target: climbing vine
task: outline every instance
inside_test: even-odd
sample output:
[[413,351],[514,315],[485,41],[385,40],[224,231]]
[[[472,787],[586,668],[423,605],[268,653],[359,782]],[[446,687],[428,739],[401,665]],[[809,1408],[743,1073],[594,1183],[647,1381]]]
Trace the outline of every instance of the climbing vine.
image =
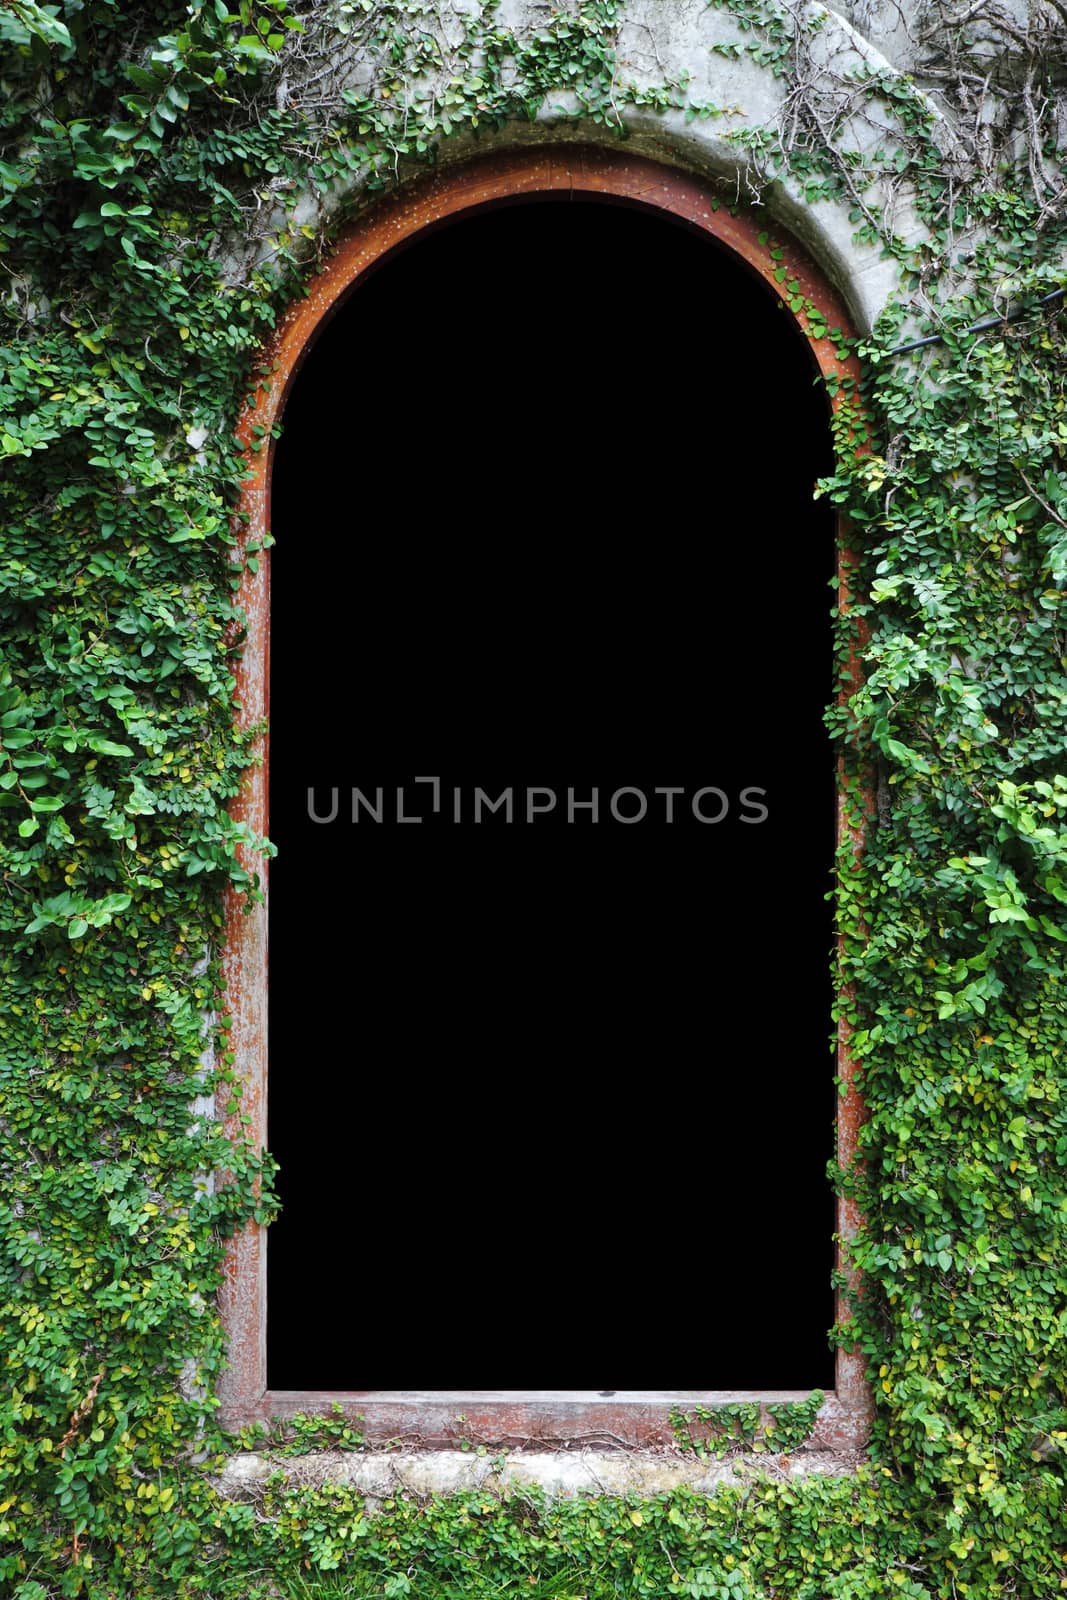
[[702,1458],[709,1456],[723,1457],[739,1450],[788,1452],[804,1444],[812,1435],[820,1407],[827,1396],[817,1388],[803,1401],[771,1403],[763,1407],[759,1402],[733,1402],[713,1407],[698,1405],[690,1410],[676,1409],[670,1415],[671,1428],[679,1449]]
[[[765,0],[714,0],[730,26],[710,50],[761,69],[785,87],[773,124],[749,128],[666,69],[634,73],[619,55],[620,0],[577,0],[516,31],[496,3],[449,7],[422,0],[1,1],[0,8],[0,458],[0,820],[2,824],[0,1198],[0,1590],[21,1599],[266,1593],[338,1569],[355,1593],[498,1592],[517,1583],[544,1595],[675,1594],[729,1599],[1048,1596],[1065,1588],[1062,1511],[1067,1440],[1063,916],[1067,901],[1065,331],[1064,8],[1055,0],[1019,7],[926,0],[915,15],[911,76],[894,75],[877,54],[827,55],[824,13]],[[810,203],[845,202],[856,233],[896,262],[900,287],[863,349],[870,448],[858,456],[847,416],[826,494],[848,514],[859,571],[840,653],[844,699],[830,715],[864,852],[840,851],[841,996],[869,1110],[859,1168],[836,1177],[868,1219],[852,1250],[867,1284],[839,1338],[860,1338],[877,1398],[871,1461],[852,1477],[785,1484],[753,1479],[712,1496],[546,1505],[535,1496],[387,1502],[372,1520],[353,1490],[272,1486],[254,1503],[223,1498],[210,1476],[227,1448],[211,1398],[224,1350],[214,1306],[225,1238],[249,1216],[270,1217],[270,1160],[224,1140],[218,1119],[237,1095],[220,986],[221,893],[256,894],[248,860],[270,849],[227,814],[257,733],[233,731],[241,562],[259,559],[232,518],[244,466],[233,430],[255,352],[351,210],[453,145],[544,116],[622,135],[628,110],[720,120],[740,173],[732,203],[768,206],[786,181]],[[677,1416],[679,1443],[711,1453],[755,1440],[758,1417]],[[299,1420],[278,1446],[359,1448],[359,1435],[339,1419]],[[800,1447],[812,1418],[777,1418],[778,1447]],[[849,676],[849,639],[865,653],[863,682]]]

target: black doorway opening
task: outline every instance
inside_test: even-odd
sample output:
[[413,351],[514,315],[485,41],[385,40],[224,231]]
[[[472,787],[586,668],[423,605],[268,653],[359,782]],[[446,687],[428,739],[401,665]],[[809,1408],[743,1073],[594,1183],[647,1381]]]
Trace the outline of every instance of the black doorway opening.
[[832,1388],[833,1076],[830,973],[834,779],[823,713],[831,694],[832,515],[811,489],[832,464],[827,401],[791,316],[739,261],[682,225],[624,205],[549,201],[501,207],[424,234],[358,285],[308,355],[286,404],[272,474],[270,824],[268,1135],[283,1211],[268,1233],[268,1378],[271,1389],[590,1388]]

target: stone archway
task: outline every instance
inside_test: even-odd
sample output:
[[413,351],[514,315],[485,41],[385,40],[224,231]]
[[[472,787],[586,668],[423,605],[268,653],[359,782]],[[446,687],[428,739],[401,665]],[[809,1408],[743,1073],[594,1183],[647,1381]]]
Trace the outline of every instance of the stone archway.
[[[607,198],[671,215],[710,235],[776,288],[788,282],[793,313],[824,376],[836,379],[834,406],[851,404],[858,369],[832,335],[851,332],[847,310],[810,257],[786,233],[732,209],[713,185],[650,160],[616,152],[559,145],[490,156],[413,183],[373,208],[341,237],[331,261],[310,283],[308,296],[293,305],[264,356],[263,373],[241,424],[251,472],[240,505],[247,540],[258,543],[266,531],[273,427],[303,357],[361,275],[420,232],[452,218],[523,197],[554,194]],[[636,1443],[670,1437],[667,1414],[682,1401],[712,1405],[718,1400],[800,1398],[771,1392],[681,1394],[643,1391],[614,1397],[510,1393],[442,1396],[438,1393],[330,1396],[366,1418],[368,1434],[388,1437],[416,1427],[424,1437],[446,1436],[449,1419],[461,1408],[477,1432],[565,1437],[596,1427]],[[219,1391],[229,1421],[311,1408],[328,1397],[307,1392],[272,1393],[266,1389],[265,1229],[250,1227],[231,1243],[221,1309],[230,1342],[231,1366]],[[232,1044],[244,1090],[241,1117],[234,1120],[233,1134],[263,1145],[266,1131],[266,915],[262,907],[247,915],[230,902],[225,957]],[[239,682],[239,697],[249,724],[266,716],[269,644],[269,558],[254,572],[246,568],[240,598],[250,622]],[[870,1409],[860,1354],[837,1352],[835,1389],[820,1413],[818,1439],[835,1449],[853,1449],[864,1439]],[[841,1036],[838,1072],[845,1086],[838,1107],[838,1157],[844,1165],[851,1159],[862,1108],[853,1083],[846,1036]],[[267,831],[265,768],[253,768],[234,813],[248,821],[257,837]],[[838,1234],[847,1239],[858,1221],[844,1200],[838,1206]],[[848,555],[842,550],[839,568],[842,604],[847,605]],[[838,1266],[848,1271],[840,1248]]]

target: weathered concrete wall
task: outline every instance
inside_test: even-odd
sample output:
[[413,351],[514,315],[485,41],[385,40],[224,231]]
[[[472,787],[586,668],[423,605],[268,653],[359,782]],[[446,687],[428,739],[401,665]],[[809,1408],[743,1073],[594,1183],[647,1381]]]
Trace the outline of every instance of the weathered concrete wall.
[[[756,153],[742,141],[758,129],[787,125],[796,112],[790,77],[760,64],[748,50],[755,36],[732,13],[701,0],[630,0],[622,9],[617,41],[618,82],[650,91],[667,81],[687,80],[686,105],[716,109],[693,117],[683,106],[664,110],[619,101],[617,109],[634,151],[721,182],[743,202],[767,206],[768,214],[788,226],[810,250],[845,297],[860,327],[869,328],[894,288],[897,269],[878,243],[857,245],[851,205],[841,200],[811,200],[794,178],[770,181]],[[896,74],[898,66],[844,16],[811,0],[782,14],[798,23],[797,38],[806,84],[843,147],[866,152],[893,139],[893,131],[871,111],[852,75],[863,70]],[[461,161],[478,151],[557,141],[618,145],[619,132],[581,115],[577,101],[565,92],[552,92],[534,121],[472,135],[458,131],[441,144],[440,159],[445,163]],[[310,36],[284,72],[276,97],[279,108],[308,98],[372,93],[381,68],[367,43],[330,34],[331,63],[325,78],[311,23]],[[476,7],[470,1],[424,20],[439,42],[441,67],[407,86],[420,93],[442,95],[447,88],[451,57],[463,39],[463,15]],[[925,236],[908,184],[894,177],[869,201],[902,242],[917,242]],[[357,173],[345,184],[322,191],[311,182],[300,196],[294,223],[316,232],[338,207],[351,205],[366,177]],[[544,27],[545,9],[537,0],[504,0],[495,17],[521,41]],[[906,61],[911,35],[902,23],[900,32],[877,35]],[[284,213],[264,214],[264,238]]]
[[370,1510],[398,1494],[420,1497],[477,1489],[497,1497],[525,1487],[536,1487],[553,1496],[570,1497],[586,1494],[655,1495],[686,1487],[698,1493],[710,1493],[720,1486],[742,1483],[762,1474],[781,1479],[839,1475],[853,1471],[855,1460],[832,1452],[802,1451],[792,1455],[741,1455],[721,1460],[699,1460],[660,1453],[575,1449],[570,1451],[520,1452],[482,1456],[458,1451],[364,1453],[320,1451],[291,1458],[250,1451],[230,1457],[216,1480],[220,1491],[232,1499],[256,1499],[269,1479],[280,1474],[287,1486],[319,1486],[327,1482],[345,1484],[361,1491]]
[[[959,36],[948,0],[902,0],[889,6],[861,0],[835,10],[812,0],[769,0],[759,13],[778,15],[791,40],[786,59],[777,62],[760,57],[760,32],[746,21],[743,0],[732,7],[701,0],[624,0],[616,38],[616,127],[589,117],[569,91],[550,91],[533,121],[512,120],[502,129],[457,127],[440,145],[441,163],[461,162],[477,152],[550,142],[617,144],[620,122],[637,153],[721,182],[725,190],[793,230],[843,294],[860,329],[869,329],[897,285],[897,267],[881,242],[857,242],[857,212],[869,221],[868,238],[887,233],[906,246],[927,241],[906,169],[899,122],[861,81],[873,74],[902,91],[931,122],[947,160],[973,161],[975,121],[986,117],[990,162],[999,138],[1013,139],[1011,95],[976,106],[959,91],[959,70],[978,65],[1000,84],[1020,73],[1019,61],[1041,39],[1050,0],[991,0],[967,9],[970,61],[944,65]],[[288,47],[274,99],[279,108],[335,105],[343,96],[372,99],[396,67],[359,29],[340,35],[334,8],[322,5],[310,14],[306,33]],[[769,129],[793,144],[820,143],[840,153],[843,166],[879,150],[885,177],[860,192],[832,199],[814,197],[796,176],[769,173],[760,156],[760,135]],[[361,170],[322,189],[309,179],[287,220],[285,204],[265,205],[252,235],[260,240],[259,262],[270,264],[274,234],[288,223],[315,238],[336,211],[357,205],[369,171]],[[462,48],[468,18],[482,11],[478,0],[461,0],[420,17],[420,33],[434,40],[433,64],[404,79],[404,93],[430,102],[443,100]],[[544,30],[547,12],[542,0],[501,0],[493,25],[511,33],[520,47]],[[634,105],[629,90],[652,94],[666,83],[685,84],[685,106]],[[422,171],[422,163],[398,154],[395,176]],[[247,246],[234,263],[235,282],[247,268]],[[1060,127],[1067,138],[1067,87]]]

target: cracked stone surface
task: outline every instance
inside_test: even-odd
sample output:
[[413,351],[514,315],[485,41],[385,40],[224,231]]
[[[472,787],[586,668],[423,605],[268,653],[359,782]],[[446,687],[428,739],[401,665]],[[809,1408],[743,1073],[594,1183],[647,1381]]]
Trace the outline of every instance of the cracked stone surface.
[[482,1456],[469,1452],[440,1450],[429,1452],[316,1452],[294,1457],[273,1456],[265,1452],[247,1452],[232,1457],[213,1481],[222,1494],[231,1499],[256,1498],[269,1480],[280,1473],[286,1487],[316,1487],[329,1483],[351,1486],[364,1495],[371,1510],[383,1500],[403,1493],[418,1498],[478,1488],[501,1498],[514,1489],[535,1486],[552,1497],[571,1498],[584,1494],[655,1496],[684,1486],[700,1494],[762,1476],[782,1479],[849,1474],[858,1461],[825,1451],[800,1451],[793,1455],[754,1454],[719,1460],[705,1460],[639,1451],[584,1451],[516,1452]]

